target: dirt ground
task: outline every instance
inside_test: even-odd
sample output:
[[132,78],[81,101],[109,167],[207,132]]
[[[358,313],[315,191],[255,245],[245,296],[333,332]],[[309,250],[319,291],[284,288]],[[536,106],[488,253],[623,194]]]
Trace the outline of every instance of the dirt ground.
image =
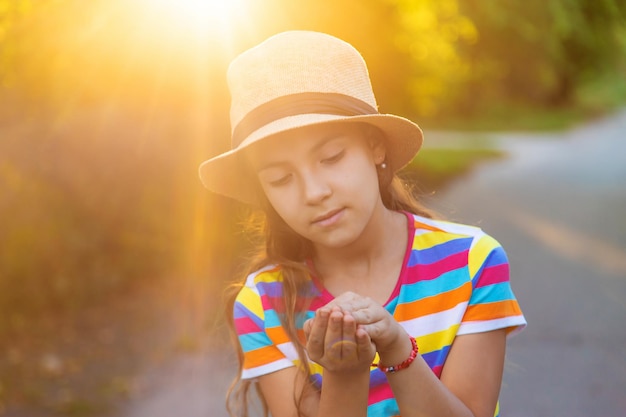
[[104,303],[88,307],[77,316],[68,317],[49,315],[39,320],[35,327],[2,341],[0,361],[5,386],[0,387],[0,416],[24,417],[71,416],[86,416],[115,414],[120,406],[150,391],[155,370],[169,373],[166,369],[176,358],[211,357],[213,351],[223,351],[228,342],[228,336],[219,319],[218,305],[211,301],[201,304],[174,281],[164,281],[153,287],[135,288]]

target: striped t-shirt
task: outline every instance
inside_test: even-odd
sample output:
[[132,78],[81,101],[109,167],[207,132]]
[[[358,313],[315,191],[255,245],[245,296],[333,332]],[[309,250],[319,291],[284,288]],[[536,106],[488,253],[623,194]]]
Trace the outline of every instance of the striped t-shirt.
[[[407,214],[409,237],[403,265],[397,284],[385,306],[389,312],[418,343],[421,355],[436,375],[440,376],[455,336],[506,328],[509,336],[525,327],[526,321],[509,284],[509,266],[506,254],[498,242],[479,228]],[[299,361],[296,351],[283,329],[277,311],[282,291],[281,266],[269,266],[249,275],[237,298],[234,307],[235,326],[244,355],[242,379],[250,379],[296,365]],[[398,407],[384,373],[373,366],[371,372],[368,411],[368,416],[399,416]],[[334,298],[314,276],[310,283],[314,296],[303,318],[298,321],[300,327],[306,319],[313,317],[316,309],[325,305]],[[312,362],[310,368],[311,378],[320,389],[322,381],[322,367]]]

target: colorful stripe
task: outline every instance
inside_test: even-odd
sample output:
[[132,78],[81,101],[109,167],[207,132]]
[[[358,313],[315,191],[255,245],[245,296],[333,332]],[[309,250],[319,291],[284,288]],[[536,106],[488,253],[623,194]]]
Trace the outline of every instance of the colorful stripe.
[[[385,307],[406,330],[417,339],[421,356],[436,375],[440,376],[454,339],[457,335],[481,332],[505,328],[510,335],[522,329],[526,322],[509,282],[509,266],[505,252],[495,239],[487,235],[479,228],[414,216],[409,218],[409,234],[414,237],[407,245],[406,262],[400,275],[398,284]],[[282,274],[279,267],[271,266],[250,275],[238,296],[234,308],[235,326],[244,355],[244,368],[241,378],[253,378],[291,366],[297,366],[300,362],[295,349],[281,325]],[[399,416],[398,408],[385,375],[376,368],[371,370],[368,416]],[[306,317],[313,317],[315,310],[334,298],[312,277],[312,290],[317,286],[317,296],[313,298],[304,317],[298,321],[300,327]],[[312,382],[319,388],[323,380],[323,368],[312,362],[309,367]]]

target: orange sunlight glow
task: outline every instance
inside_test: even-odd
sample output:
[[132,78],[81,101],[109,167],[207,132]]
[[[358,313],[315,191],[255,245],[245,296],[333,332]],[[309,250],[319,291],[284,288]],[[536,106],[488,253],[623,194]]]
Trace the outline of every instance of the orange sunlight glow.
[[[191,141],[193,150],[189,166],[195,168],[199,162],[196,158],[201,155],[210,155],[209,148],[216,147],[219,143],[208,143],[207,138],[214,138],[219,131],[227,139],[228,126],[219,127],[214,114],[228,115],[227,111],[216,112],[227,109],[228,98],[224,95],[226,66],[238,50],[238,43],[257,28],[248,20],[252,13],[253,1],[247,0],[133,0],[137,31],[141,32],[143,39],[150,38],[147,42],[156,48],[142,51],[143,59],[159,64],[160,78],[154,85],[152,97],[158,102],[174,100],[173,94],[164,85],[167,78],[182,78],[181,83],[192,89],[192,96],[187,98],[185,116],[179,115],[178,121],[187,127],[187,140]],[[207,262],[216,265],[223,264],[224,254],[207,253],[207,243],[215,240],[215,227],[210,227],[210,219],[220,217],[220,207],[205,194],[188,191],[187,198],[180,198],[180,228],[189,231],[183,263],[187,265],[189,278],[184,303],[194,306],[203,317],[205,286],[211,284],[204,279],[203,270]],[[193,211],[189,217],[190,206]]]
[[184,34],[183,32],[194,35],[210,33],[224,38],[233,37],[233,31],[238,29],[237,21],[245,7],[244,0],[138,0],[141,4],[140,6],[147,15],[152,17],[154,21],[167,22],[169,29]]

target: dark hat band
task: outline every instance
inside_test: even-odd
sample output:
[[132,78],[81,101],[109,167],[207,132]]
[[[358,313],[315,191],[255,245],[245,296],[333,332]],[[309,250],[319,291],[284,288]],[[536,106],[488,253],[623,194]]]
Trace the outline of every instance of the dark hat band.
[[247,114],[233,130],[231,145],[234,150],[241,142],[256,130],[272,122],[286,117],[307,114],[326,114],[340,116],[353,116],[373,114],[378,114],[377,110],[368,103],[350,96],[337,93],[325,93],[307,92],[283,96],[262,104]]

